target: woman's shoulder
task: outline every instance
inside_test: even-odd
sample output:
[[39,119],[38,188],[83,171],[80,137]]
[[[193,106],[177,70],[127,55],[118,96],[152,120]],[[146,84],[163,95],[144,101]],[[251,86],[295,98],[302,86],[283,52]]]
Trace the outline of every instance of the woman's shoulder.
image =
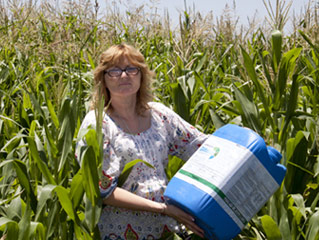
[[86,114],[83,121],[86,122],[90,122],[94,121],[95,123],[96,119],[95,112],[94,110],[89,110]]

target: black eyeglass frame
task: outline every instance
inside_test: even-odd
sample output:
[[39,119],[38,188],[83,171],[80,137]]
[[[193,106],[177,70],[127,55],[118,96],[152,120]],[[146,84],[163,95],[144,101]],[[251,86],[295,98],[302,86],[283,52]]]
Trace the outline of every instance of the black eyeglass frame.
[[[115,68],[114,68],[107,70],[103,71],[108,74],[109,77],[119,77],[123,74],[124,70],[125,72],[128,76],[135,76],[142,70],[138,67],[127,67],[124,69],[122,69],[117,67]],[[109,73],[113,71],[117,71],[120,74],[116,75],[112,75]],[[136,70],[136,73],[128,72],[128,69],[135,70]]]

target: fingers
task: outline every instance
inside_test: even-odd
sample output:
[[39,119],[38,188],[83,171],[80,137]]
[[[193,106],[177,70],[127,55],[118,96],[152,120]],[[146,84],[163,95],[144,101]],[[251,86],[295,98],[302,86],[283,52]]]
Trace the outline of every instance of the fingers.
[[189,214],[185,212],[179,208],[173,205],[166,205],[166,207],[164,210],[164,214],[168,215],[174,218],[179,222],[183,224],[190,230],[199,236],[203,238],[204,238],[204,231],[195,223],[195,219]]

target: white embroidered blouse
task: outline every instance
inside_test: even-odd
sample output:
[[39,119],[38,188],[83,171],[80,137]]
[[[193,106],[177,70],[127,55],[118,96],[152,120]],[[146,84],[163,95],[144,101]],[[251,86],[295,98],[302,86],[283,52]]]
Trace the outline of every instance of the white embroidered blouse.
[[[125,132],[106,114],[104,115],[102,128],[103,134],[103,154],[102,177],[100,181],[100,190],[102,199],[108,197],[117,186],[118,177],[127,163],[136,159],[140,159],[150,164],[155,168],[152,168],[141,162],[137,163],[122,186],[122,188],[145,198],[160,202],[164,202],[163,195],[168,182],[165,172],[165,168],[168,163],[168,155],[174,155],[186,161],[208,137],[189,124],[173,111],[160,103],[150,102],[151,112],[151,125],[149,129],[137,134],[130,134]],[[102,239],[159,239],[166,231],[179,231],[177,222],[170,217],[155,213],[136,211],[110,206],[105,206],[103,210],[99,223],[99,227]],[[90,111],[86,116],[82,122],[81,129],[95,126],[96,122],[94,111]],[[77,143],[77,150],[86,142],[82,140]]]

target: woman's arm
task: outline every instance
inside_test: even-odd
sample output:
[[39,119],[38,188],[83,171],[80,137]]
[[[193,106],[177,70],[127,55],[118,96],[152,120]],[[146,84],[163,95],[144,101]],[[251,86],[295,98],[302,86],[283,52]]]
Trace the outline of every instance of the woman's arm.
[[204,233],[202,229],[197,226],[194,222],[194,218],[182,210],[173,205],[166,205],[165,203],[161,203],[157,202],[141,197],[126,190],[118,187],[117,186],[110,196],[104,199],[103,202],[105,204],[114,206],[118,207],[127,208],[132,210],[145,211],[159,213],[164,214],[176,219],[178,222],[182,223],[192,231],[198,235],[204,238]]

